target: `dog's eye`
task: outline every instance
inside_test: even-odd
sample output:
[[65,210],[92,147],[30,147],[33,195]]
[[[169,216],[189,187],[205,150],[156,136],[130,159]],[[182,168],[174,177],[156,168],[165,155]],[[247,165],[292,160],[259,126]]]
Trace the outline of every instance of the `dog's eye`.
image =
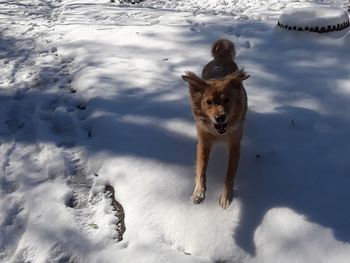
[[225,104],[229,103],[230,99],[229,98],[225,98],[224,101]]
[[212,105],[213,104],[212,100],[208,100],[206,101],[208,105]]

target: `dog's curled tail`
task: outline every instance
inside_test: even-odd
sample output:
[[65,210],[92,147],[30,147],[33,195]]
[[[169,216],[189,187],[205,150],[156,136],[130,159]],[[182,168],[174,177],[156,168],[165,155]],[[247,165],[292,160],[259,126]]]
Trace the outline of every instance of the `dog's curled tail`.
[[211,51],[212,55],[214,59],[231,59],[233,60],[235,58],[236,54],[234,45],[232,41],[225,39],[218,39],[213,45]]

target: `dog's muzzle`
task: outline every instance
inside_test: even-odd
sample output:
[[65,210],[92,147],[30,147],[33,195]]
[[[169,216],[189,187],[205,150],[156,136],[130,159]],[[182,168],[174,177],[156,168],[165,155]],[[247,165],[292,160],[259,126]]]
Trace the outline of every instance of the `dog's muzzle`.
[[227,131],[227,122],[225,123],[221,123],[217,124],[219,123],[214,124],[214,127],[217,133],[221,135],[225,134]]

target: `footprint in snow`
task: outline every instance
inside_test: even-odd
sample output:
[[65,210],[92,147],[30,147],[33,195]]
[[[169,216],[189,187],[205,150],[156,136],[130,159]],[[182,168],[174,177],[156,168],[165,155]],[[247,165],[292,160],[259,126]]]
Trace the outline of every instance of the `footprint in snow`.
[[[124,216],[124,210],[120,203],[116,201],[114,188],[110,185],[107,185],[102,188],[95,185],[97,174],[89,172],[86,168],[86,160],[80,153],[74,150],[65,149],[64,156],[67,169],[67,174],[69,177],[66,184],[71,188],[71,193],[66,196],[65,200],[65,204],[70,211],[75,215],[77,222],[83,230],[93,234],[98,229],[105,228],[109,234],[103,238],[103,242],[110,240],[111,242],[120,241],[123,239],[123,234],[125,231]],[[104,216],[109,219],[107,224],[96,224],[96,213],[102,205],[105,212]],[[111,200],[106,202],[106,199]]]
[[57,53],[57,47],[51,47],[50,49],[50,53]]
[[74,254],[74,249],[78,244],[73,243],[78,241],[71,240],[70,242],[62,243],[57,243],[53,245],[50,251],[51,258],[52,262],[59,263],[75,263],[82,262],[82,260],[79,256]]
[[40,110],[49,111],[54,111],[59,105],[59,98],[57,97],[55,98],[54,98],[43,103],[40,108],[42,109]]
[[21,102],[15,101],[14,102],[10,104],[7,114],[7,119],[5,123],[7,127],[10,131],[14,132],[21,129],[25,127],[25,125],[29,123],[35,110],[35,106],[33,103],[23,104]]
[[1,186],[3,193],[8,194],[14,193],[15,192],[19,189],[20,185],[18,181],[14,180],[16,181],[9,181],[5,179],[1,182]]
[[[0,236],[0,262],[7,262],[5,257],[11,258],[14,253],[15,253],[18,243],[25,231],[27,222],[27,216],[21,203],[17,201],[13,202],[10,198],[7,203],[8,207],[7,208],[6,215],[0,227],[0,232],[2,233]],[[6,254],[1,253],[6,251]]]
[[77,134],[77,130],[76,125],[72,117],[69,113],[65,107],[60,106],[56,108],[52,114],[50,126],[51,130],[57,135],[59,135],[59,141],[56,145],[63,146],[74,146],[76,142]]
[[69,193],[65,199],[65,205],[70,208],[75,208],[78,204],[78,194],[74,191],[70,193]]
[[193,20],[189,19],[186,20],[187,23],[192,25],[194,23]]
[[6,216],[4,220],[4,224],[8,226],[14,224],[17,217],[21,212],[23,209],[23,208],[20,204],[16,203],[15,203],[11,206],[10,206],[6,214]]
[[205,22],[199,23],[200,22],[195,22],[191,19],[187,19],[186,21],[189,25],[193,25],[192,26],[190,29],[191,31],[196,32],[200,32],[200,27],[206,27],[206,23]]
[[77,109],[80,110],[76,113],[78,118],[78,119],[82,121],[86,119],[88,115],[88,112],[86,110],[86,105],[84,104],[79,104],[78,106],[77,104]]
[[249,40],[247,40],[243,42],[242,47],[247,48],[245,49],[250,49],[251,48],[251,44]]
[[28,87],[20,87],[20,89],[19,87],[14,95],[14,99],[16,100],[20,100],[24,98],[27,92],[30,88]]

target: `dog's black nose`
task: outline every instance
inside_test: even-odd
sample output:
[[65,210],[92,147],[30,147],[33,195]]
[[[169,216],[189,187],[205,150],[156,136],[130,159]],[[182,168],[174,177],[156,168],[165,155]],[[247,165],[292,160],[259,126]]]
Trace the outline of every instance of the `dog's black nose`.
[[224,115],[220,115],[215,117],[215,121],[219,124],[225,122],[226,118],[227,117],[223,114]]

